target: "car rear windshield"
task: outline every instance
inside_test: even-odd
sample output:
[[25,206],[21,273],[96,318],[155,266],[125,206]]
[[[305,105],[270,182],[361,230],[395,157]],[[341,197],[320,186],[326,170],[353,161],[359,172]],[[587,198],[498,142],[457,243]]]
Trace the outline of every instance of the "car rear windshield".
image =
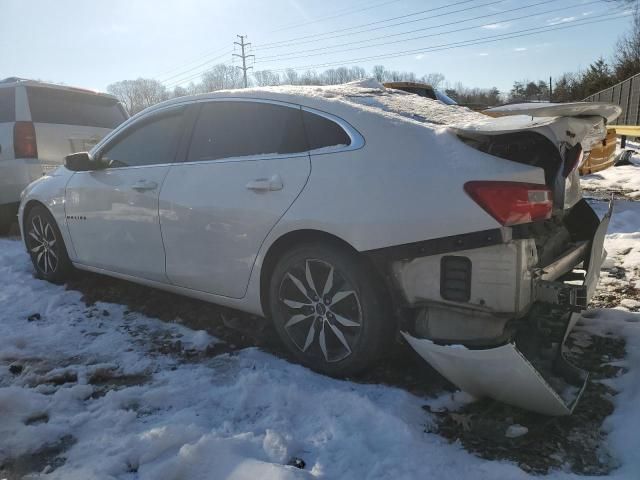
[[0,88],[0,122],[11,122],[15,121],[15,103],[14,88]]
[[116,99],[94,94],[39,87],[28,87],[27,91],[32,120],[36,123],[44,123],[89,126],[113,129],[125,120],[126,116],[121,106]]

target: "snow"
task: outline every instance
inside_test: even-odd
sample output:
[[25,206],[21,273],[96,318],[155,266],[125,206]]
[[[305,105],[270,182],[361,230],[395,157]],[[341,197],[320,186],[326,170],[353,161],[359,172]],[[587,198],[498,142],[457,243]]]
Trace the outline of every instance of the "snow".
[[[416,123],[428,128],[487,120],[487,116],[464,107],[455,105],[447,105],[442,102],[399,90],[386,88],[375,80],[370,79],[338,85],[320,86],[310,86],[290,85],[219,91],[196,96],[200,98],[252,98],[276,100],[287,102],[338,114],[346,118],[356,114],[366,112],[392,120]],[[184,102],[192,97],[183,97],[159,104],[164,105]],[[346,110],[338,108],[346,106]]]
[[[153,338],[178,340],[187,348],[201,349],[215,340],[203,332],[196,332],[175,323],[166,323],[134,313],[127,313],[124,306],[101,303],[87,308],[80,294],[33,278],[28,258],[19,241],[0,240],[0,417],[0,464],[8,458],[27,455],[70,434],[76,441],[64,454],[67,463],[40,478],[91,479],[113,478],[168,479],[228,478],[232,479],[363,478],[529,478],[513,464],[482,460],[424,430],[433,420],[421,407],[428,403],[434,411],[471,401],[465,394],[444,394],[436,398],[419,398],[401,390],[379,385],[364,385],[327,378],[252,348],[191,363],[153,349]],[[623,464],[610,478],[633,478],[639,469],[640,425],[640,316],[624,311],[593,311],[586,328],[613,330],[627,338],[629,373],[611,382],[622,393],[615,398],[616,412],[606,421],[611,447]],[[100,396],[89,380],[98,370],[140,379]],[[613,223],[613,235],[626,235],[627,222]],[[307,462],[304,470],[285,465],[295,456]],[[9,373],[9,365],[25,365],[19,375]],[[48,421],[31,423],[26,420],[47,414]],[[576,478],[558,471],[550,478]],[[73,380],[61,384],[51,381],[65,376]]]
[[596,102],[548,103],[550,102],[530,102],[528,103],[510,104],[489,109],[490,112],[506,115],[519,115],[524,114],[539,117],[568,116],[577,116],[600,115],[607,119],[607,122],[612,122],[619,116],[622,110],[619,106],[610,103]]
[[[191,363],[153,349],[153,338],[179,340],[187,348],[201,348],[206,340],[216,340],[177,324],[163,322],[125,311],[125,306],[101,303],[89,308],[81,301],[81,294],[33,278],[31,265],[20,241],[2,239],[0,243],[0,385],[0,463],[17,456],[28,455],[71,434],[76,441],[64,454],[67,462],[42,478],[87,479],[109,478],[172,479],[226,478],[243,479],[266,478],[411,478],[451,471],[462,477],[489,478],[525,478],[515,465],[483,461],[423,429],[432,420],[422,407],[427,401],[397,389],[376,385],[362,385],[327,378],[252,348]],[[98,396],[99,388],[88,381],[97,370],[140,379]],[[451,408],[458,400],[447,396],[433,400],[441,407]],[[293,456],[305,459],[305,470],[285,465]],[[9,374],[9,365],[25,365],[20,375]],[[62,384],[50,381],[65,375],[72,379]],[[48,421],[28,422],[46,413]],[[27,320],[35,313],[40,313],[40,319]]]
[[[640,165],[640,154],[633,154],[631,160],[632,165],[624,165],[611,167],[599,172],[588,175],[581,178],[581,185],[587,190],[606,190],[623,193],[629,198],[640,199],[640,173],[638,168]],[[640,145],[628,142],[628,148],[640,147]]]

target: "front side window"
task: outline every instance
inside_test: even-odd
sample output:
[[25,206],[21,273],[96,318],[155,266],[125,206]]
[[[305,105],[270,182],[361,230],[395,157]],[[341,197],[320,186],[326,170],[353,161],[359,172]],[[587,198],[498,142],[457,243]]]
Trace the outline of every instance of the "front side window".
[[43,87],[27,87],[27,93],[32,120],[36,123],[47,123],[86,126],[113,129],[128,118],[118,100],[113,98],[90,93],[77,92]]
[[300,108],[258,102],[236,101],[218,101],[204,104],[194,129],[188,157],[188,161],[212,160],[225,158],[264,155],[274,155],[293,154],[305,152],[309,149],[304,130]]
[[15,121],[15,94],[14,96],[15,88],[0,88],[0,122],[11,122]]
[[133,166],[141,166],[170,163],[174,161],[180,136],[182,132],[182,110],[146,121],[141,126],[132,125],[129,131],[125,130],[124,135],[117,138],[114,143],[110,144],[100,153],[100,159],[108,164],[110,168]]

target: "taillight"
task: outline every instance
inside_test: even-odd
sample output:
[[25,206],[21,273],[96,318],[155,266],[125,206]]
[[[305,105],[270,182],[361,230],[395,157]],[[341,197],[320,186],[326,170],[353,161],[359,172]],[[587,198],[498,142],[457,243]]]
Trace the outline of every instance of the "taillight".
[[464,188],[474,201],[501,224],[505,226],[532,222],[551,218],[553,203],[551,190],[544,185],[514,182],[494,181],[472,181],[465,184]]
[[572,171],[582,162],[583,156],[583,150],[581,144],[576,144],[567,151],[565,155],[565,160],[563,172],[563,175],[566,179]]
[[32,122],[17,121],[14,126],[14,150],[15,158],[37,158],[38,155],[37,150],[36,138],[34,126]]

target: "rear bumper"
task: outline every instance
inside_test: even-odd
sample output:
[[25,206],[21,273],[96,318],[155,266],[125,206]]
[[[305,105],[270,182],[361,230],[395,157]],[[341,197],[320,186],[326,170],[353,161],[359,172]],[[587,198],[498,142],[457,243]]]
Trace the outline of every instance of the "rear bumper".
[[[478,398],[487,397],[512,405],[546,415],[559,416],[571,414],[584,390],[588,379],[588,374],[579,370],[568,363],[563,354],[564,342],[580,315],[574,312],[569,319],[562,342],[558,345],[553,363],[547,370],[526,358],[513,341],[491,349],[470,349],[461,345],[438,345],[429,340],[416,338],[403,331],[403,336],[419,355],[441,374],[461,389]],[[566,374],[567,369],[571,371],[571,375]]]
[[[588,374],[569,363],[565,358],[563,352],[565,341],[580,316],[579,311],[586,307],[596,288],[601,267],[606,255],[603,246],[613,207],[613,199],[609,205],[608,211],[592,233],[590,241],[577,243],[574,247],[539,272],[533,280],[532,298],[535,303],[550,305],[555,316],[555,325],[562,325],[561,335],[541,331],[538,326],[544,323],[544,317],[532,313],[531,318],[522,319],[511,337],[490,347],[474,348],[464,341],[457,344],[435,340],[421,335],[418,328],[401,332],[408,343],[429,363],[440,373],[462,389],[477,397],[490,397],[503,402],[548,415],[567,415],[572,412],[586,386]],[[543,356],[532,350],[526,355],[519,349],[516,341],[518,329],[543,340],[543,344],[553,345],[554,351],[550,362],[548,352]],[[579,262],[584,262],[583,280],[563,280]]]

